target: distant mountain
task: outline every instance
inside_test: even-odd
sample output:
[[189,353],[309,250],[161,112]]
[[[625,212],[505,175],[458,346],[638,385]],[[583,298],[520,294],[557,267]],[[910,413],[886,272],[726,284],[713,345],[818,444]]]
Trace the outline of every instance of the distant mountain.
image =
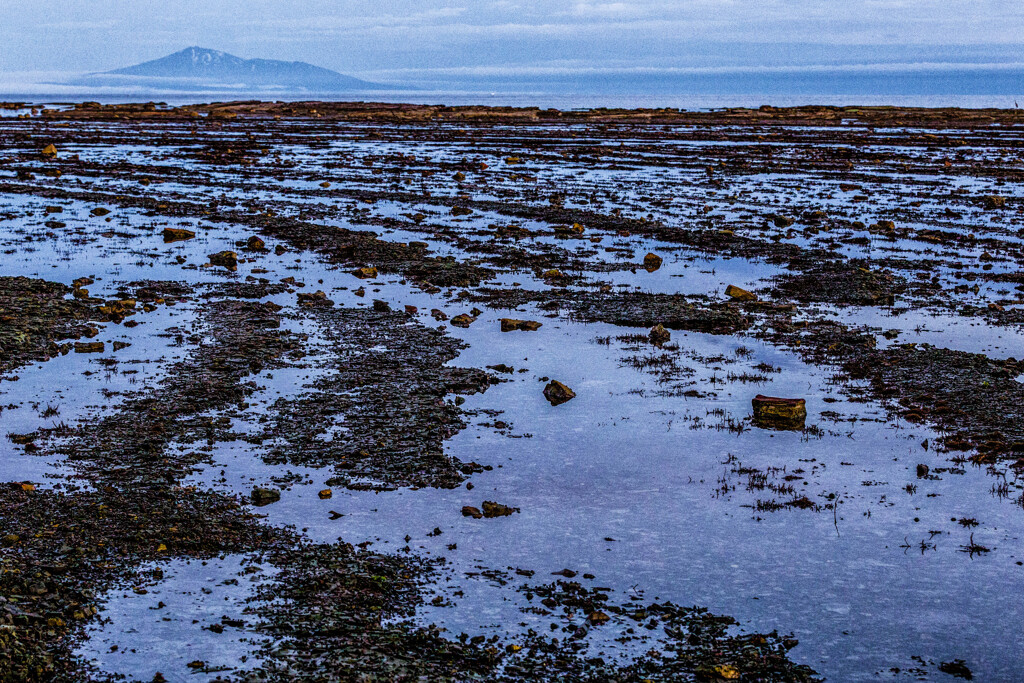
[[145,89],[225,92],[240,91],[303,91],[322,93],[361,90],[392,89],[396,87],[362,80],[303,62],[292,62],[263,59],[245,59],[220,51],[198,47],[190,47],[162,58],[111,71],[85,75],[70,81],[71,85],[106,87],[123,87]]

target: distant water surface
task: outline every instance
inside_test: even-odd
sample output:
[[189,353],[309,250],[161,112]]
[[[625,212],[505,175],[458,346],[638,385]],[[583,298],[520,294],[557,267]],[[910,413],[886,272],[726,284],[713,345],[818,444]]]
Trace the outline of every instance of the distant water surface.
[[154,101],[176,106],[221,101],[247,100],[286,101],[356,101],[460,106],[473,105],[552,108],[562,110],[590,109],[599,107],[632,109],[643,108],[669,108],[689,110],[705,110],[730,107],[757,107],[765,104],[780,107],[811,105],[992,108],[1012,109],[1019,103],[1024,103],[1024,98],[1004,95],[850,95],[706,94],[655,95],[605,94],[555,94],[539,92],[508,92],[502,93],[451,91],[356,91],[340,94],[247,92],[170,94],[146,92],[112,95],[86,93],[76,94],[3,93],[0,87],[0,101],[17,101],[40,105],[91,100],[107,104]]

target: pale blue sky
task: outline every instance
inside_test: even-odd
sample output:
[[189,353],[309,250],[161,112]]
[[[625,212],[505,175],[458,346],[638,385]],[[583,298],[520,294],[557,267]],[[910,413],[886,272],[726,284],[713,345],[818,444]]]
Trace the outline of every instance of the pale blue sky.
[[194,44],[244,56],[308,61],[351,74],[384,79],[410,79],[435,75],[540,74],[583,69],[613,70],[833,63],[949,61],[1016,61],[1024,38],[1024,2],[1007,0],[655,0],[608,1],[552,0],[493,0],[486,2],[426,0],[305,0],[293,2],[259,0],[1,0],[0,13],[0,71],[94,71],[110,69],[158,57]]

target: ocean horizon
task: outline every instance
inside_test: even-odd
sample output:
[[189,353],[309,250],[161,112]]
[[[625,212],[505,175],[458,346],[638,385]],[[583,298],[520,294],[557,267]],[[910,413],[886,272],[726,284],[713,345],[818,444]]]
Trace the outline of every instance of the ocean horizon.
[[328,92],[313,89],[232,87],[199,81],[180,84],[168,78],[168,87],[153,87],[153,82],[102,87],[64,84],[69,74],[46,72],[0,73],[0,100],[43,104],[92,100],[106,104],[153,101],[176,105],[235,100],[298,101],[306,100],[529,107],[570,109],[611,108],[670,108],[694,110],[734,107],[821,105],[992,108],[1012,109],[1024,101],[1024,63],[957,64],[924,62],[911,64],[830,65],[775,68],[732,68],[625,70],[543,70],[509,73],[488,70],[415,76],[407,73],[368,74],[401,89],[357,89]]
[[[667,108],[696,111],[738,107],[755,108],[764,105],[779,107],[818,106],[877,106],[982,109],[1015,109],[1024,98],[1010,95],[977,95],[925,94],[902,95],[878,94],[781,94],[774,93],[653,95],[649,94],[559,94],[540,92],[479,92],[449,91],[409,92],[356,91],[348,93],[312,93],[220,92],[177,94],[142,92],[119,95],[88,93],[73,96],[63,93],[0,93],[0,101],[23,103],[29,106],[51,106],[86,101],[96,101],[102,104],[119,104],[150,101],[176,106],[234,100],[293,101],[369,102],[456,106],[533,107],[568,111],[599,108],[632,109],[652,109]],[[0,115],[13,115],[13,111],[0,111]]]

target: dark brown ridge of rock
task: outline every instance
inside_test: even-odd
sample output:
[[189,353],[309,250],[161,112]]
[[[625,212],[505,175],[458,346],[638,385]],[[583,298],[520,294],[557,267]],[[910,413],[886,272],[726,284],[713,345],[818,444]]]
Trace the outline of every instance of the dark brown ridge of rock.
[[906,290],[906,280],[890,273],[869,270],[861,263],[831,262],[810,266],[797,274],[785,274],[781,276],[777,289],[780,294],[804,302],[811,302],[871,306],[891,306],[895,300],[895,296]]
[[[463,346],[462,342],[444,332],[410,320],[404,311],[340,307],[304,309],[318,322],[333,346],[325,361],[329,372],[286,400],[279,400],[270,407],[270,420],[262,437],[282,442],[265,456],[271,461],[334,467],[336,473],[328,485],[389,489],[401,486],[432,486],[451,488],[464,482],[463,464],[444,453],[444,441],[465,427],[461,409],[446,396],[484,391],[496,379],[485,371],[447,366]],[[327,430],[336,419],[344,431],[328,437]]]
[[74,290],[63,284],[22,277],[0,277],[0,373],[30,362],[46,360],[62,352],[57,342],[65,339],[82,337],[90,331],[89,321],[102,321],[110,318],[95,307],[82,300],[64,298]]

